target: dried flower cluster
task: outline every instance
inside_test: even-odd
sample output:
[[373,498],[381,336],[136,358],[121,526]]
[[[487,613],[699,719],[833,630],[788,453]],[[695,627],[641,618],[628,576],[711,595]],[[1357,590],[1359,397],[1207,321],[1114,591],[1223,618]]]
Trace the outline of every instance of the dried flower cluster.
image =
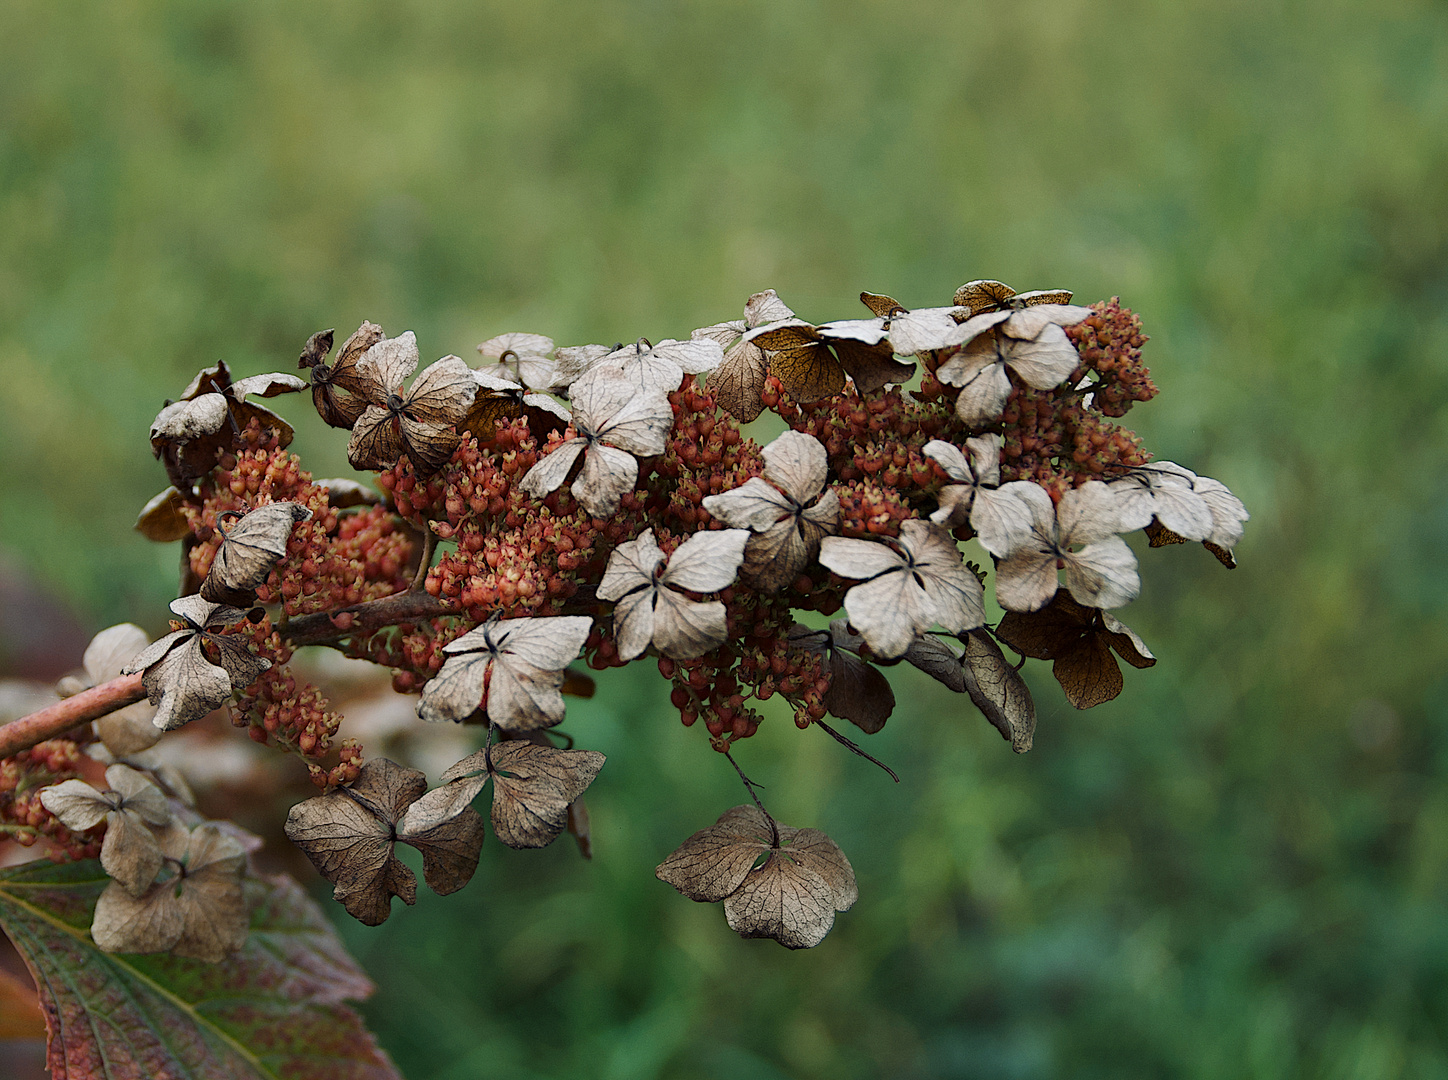
[[[157,643],[107,638],[91,680],[139,671],[154,712],[104,720],[98,734],[116,757],[146,748],[135,726],[168,731],[225,704],[254,738],[302,755],[323,793],[295,807],[286,826],[350,912],[368,924],[387,919],[393,895],[412,903],[417,881],[393,852],[399,840],[422,851],[426,883],[446,894],[471,877],[486,826],[470,804],[492,782],[492,831],[510,847],[544,846],[570,827],[586,841],[582,796],[603,765],[602,754],[556,747],[547,732],[565,718],[565,694],[592,688],[576,661],[598,671],[653,656],[686,726],[703,720],[714,749],[727,753],[763,721],[757,704],[781,695],[801,729],[816,725],[863,754],[824,721],[830,715],[879,732],[896,701],[880,667],[904,660],[972,701],[1018,752],[1032,746],[1036,710],[1019,669],[1026,657],[1050,660],[1069,701],[1082,709],[1117,696],[1124,684],[1113,653],[1140,668],[1156,658],[1114,614],[1142,589],[1129,532],[1144,531],[1151,546],[1197,540],[1229,566],[1248,514],[1221,483],[1151,457],[1116,419],[1157,392],[1141,360],[1140,321],[1116,301],[1084,307],[1064,291],[1017,292],[997,281],[967,283],[948,305],[911,311],[887,295],[861,294],[872,317],[810,324],[769,291],[748,298],[742,317],[695,330],[688,340],[560,347],[542,334],[506,333],[479,345],[480,368],[449,355],[422,370],[417,339],[365,323],[332,355],[333,331],[312,335],[299,360],[311,383],[280,373],[233,381],[224,364],[206,371],[156,418],[150,437],[173,485],[145,509],[137,526],[154,539],[183,543],[180,623]],[[208,832],[172,837],[147,780],[117,764],[109,792],[92,792],[37,747],[2,764],[0,814],[81,854],[96,845],[117,889],[95,934],[109,948],[165,947],[210,956],[233,940],[224,933],[202,941],[192,907],[229,912],[233,853]],[[693,836],[659,866],[658,876],[697,901],[722,902],[731,928],[798,948],[816,945],[857,895],[849,861],[823,833],[780,826],[755,800]],[[286,666],[296,646],[321,643],[392,668],[397,691],[420,692],[419,716],[485,725],[485,747],[452,767],[430,792],[424,775],[335,740],[343,721],[319,689],[299,683]],[[313,481],[287,449],[291,427],[249,399],[307,388],[324,422],[348,431],[351,464],[377,473],[375,489],[347,480]],[[162,917],[170,947],[132,926],[161,884],[185,902]],[[788,428],[763,446],[740,427],[769,410]],[[56,821],[31,822],[22,782],[54,783],[40,804]],[[988,624],[992,599],[1005,618]]]

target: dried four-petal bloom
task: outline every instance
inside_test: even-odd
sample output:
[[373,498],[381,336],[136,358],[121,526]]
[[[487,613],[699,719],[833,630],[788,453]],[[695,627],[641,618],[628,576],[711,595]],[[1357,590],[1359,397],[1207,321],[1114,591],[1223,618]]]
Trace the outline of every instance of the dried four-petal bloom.
[[722,815],[715,824],[692,835],[656,869],[656,876],[697,902],[723,902],[728,925],[743,937],[771,937],[790,949],[809,948],[821,942],[833,925],[835,913],[848,910],[859,897],[853,870],[844,854],[825,833],[814,829],[796,829],[774,823],[754,806],[736,806]]
[[256,589],[265,583],[276,563],[286,554],[287,546],[294,525],[312,518],[310,509],[294,502],[279,502],[260,506],[248,512],[229,529],[217,524],[222,540],[201,590],[202,597],[213,602],[244,606],[254,601]]
[[1212,514],[1205,499],[1193,489],[1195,474],[1171,462],[1155,462],[1133,469],[1121,478],[1110,482],[1108,486],[1117,499],[1122,531],[1145,528],[1155,519],[1163,526],[1188,540],[1202,541],[1211,533],[1213,524]]
[[844,603],[851,623],[880,658],[888,659],[901,656],[920,633],[937,624],[958,634],[984,623],[983,590],[979,580],[963,563],[957,546],[947,531],[934,523],[913,519],[901,523],[899,539],[889,543],[836,537],[823,538],[819,559],[823,565],[843,577],[861,581],[847,592]]
[[762,449],[766,464],[762,479],[755,477],[734,490],[703,498],[704,509],[729,525],[754,531],[745,548],[743,573],[757,588],[774,593],[793,582],[817,555],[822,537],[838,531],[839,499],[833,490],[825,491],[829,465],[825,447],[812,435],[788,430]]
[[169,480],[179,489],[190,489],[191,481],[206,474],[215,464],[219,450],[232,448],[236,436],[253,419],[275,431],[283,448],[293,440],[293,428],[272,411],[246,400],[250,396],[270,397],[307,388],[307,384],[295,376],[282,373],[259,375],[234,382],[224,361],[197,374],[178,400],[162,409],[153,422],[150,435],[154,455],[163,461]]
[[522,332],[510,332],[488,339],[477,346],[478,353],[485,359],[494,361],[475,370],[491,377],[508,379],[531,390],[549,390],[557,384],[558,364],[547,356],[554,350],[554,342],[546,336]]
[[[195,595],[177,599],[168,606],[187,623],[187,628],[169,633],[138,654],[122,670],[122,675],[143,671],[143,681],[150,703],[158,706],[153,722],[159,730],[171,730],[206,715],[231,697],[233,690],[244,690],[272,665],[270,661],[250,653],[241,639],[209,632],[214,628],[230,625],[245,615],[239,609],[213,603]],[[207,658],[208,645],[219,654],[216,664]]]
[[794,318],[794,314],[772,289],[752,295],[746,303],[743,320],[732,320],[692,331],[691,338],[697,340],[703,338],[714,340],[725,350],[723,359],[708,380],[718,404],[743,424],[756,419],[763,410],[762,397],[768,373],[768,361],[762,348],[743,337],[749,331],[764,325]]
[[322,331],[309,338],[299,359],[299,368],[310,368],[311,386],[314,404],[323,421],[330,426],[350,430],[362,416],[368,404],[369,379],[357,366],[368,349],[385,338],[381,326],[366,321],[343,343],[332,365],[324,362],[333,342],[333,330]]
[[601,599],[615,601],[614,634],[620,658],[628,661],[642,654],[651,644],[666,656],[678,659],[696,658],[724,643],[728,634],[725,606],[719,601],[694,601],[678,590],[706,593],[723,589],[734,580],[743,559],[744,546],[751,534],[746,530],[699,531],[677,547],[667,560],[648,528],[638,538],[619,545],[612,554],[596,595]]
[[1030,537],[1012,549],[997,565],[996,594],[1001,607],[1015,611],[1035,611],[1045,606],[1058,591],[1058,567],[1067,571],[1067,588],[1078,601],[1091,607],[1114,608],[1131,602],[1141,591],[1135,556],[1121,537],[1116,498],[1103,482],[1091,481],[1064,494],[1058,507],[1044,490],[1033,485],[1021,494],[1032,510]]
[[569,490],[589,514],[605,519],[616,511],[624,493],[636,486],[639,458],[663,453],[674,414],[664,392],[641,390],[633,383],[618,377],[595,376],[592,372],[572,387],[573,427],[577,433],[538,461],[521,480],[521,489],[539,499],[562,486],[580,453],[584,455],[583,467]]
[[243,889],[246,855],[240,842],[210,821],[189,832],[175,831],[181,843],[166,852],[168,863],[176,869],[175,877],[165,878],[137,897],[113,882],[98,899],[90,932],[98,948],[108,952],[137,953],[165,952],[215,963],[244,946],[248,931],[248,916]]
[[378,925],[389,916],[391,896],[398,896],[409,906],[416,901],[416,880],[411,870],[393,854],[397,840],[417,848],[423,855],[425,880],[434,891],[445,895],[463,888],[475,870],[484,834],[482,819],[464,803],[448,816],[434,815],[429,820],[403,825],[404,814],[426,792],[426,775],[381,757],[365,763],[353,784],[293,806],[286,822],[286,834],[308,857],[320,874],[334,885],[334,896],[351,915],[368,925]]
[[593,782],[607,759],[596,751],[567,750],[518,738],[478,751],[444,771],[441,785],[414,803],[404,820],[405,828],[426,828],[457,813],[459,808],[469,805],[491,778],[494,785],[491,819],[496,836],[511,848],[536,848],[548,845],[568,827],[570,808]]
[[106,771],[106,780],[111,789],[102,793],[80,780],[69,780],[40,791],[41,804],[71,830],[83,831],[105,821],[107,829],[100,856],[104,871],[137,897],[147,890],[161,868],[163,857],[160,845],[150,826],[163,826],[170,822],[171,816],[164,794],[143,775],[122,764],[113,764]]
[[1053,661],[1053,672],[1071,705],[1084,710],[1117,697],[1125,684],[1112,651],[1137,669],[1153,666],[1157,660],[1137,634],[1106,611],[1078,603],[1066,592],[1058,592],[1049,605],[1034,613],[1007,612],[996,631],[1000,640],[1027,657]]
[[588,615],[507,619],[494,618],[443,647],[448,658],[439,672],[428,682],[416,711],[427,721],[462,720],[483,707],[491,721],[506,730],[526,730],[550,726],[562,721],[565,707],[560,690],[564,681],[564,669],[580,652],[593,624]]
[[957,336],[963,347],[939,366],[935,375],[944,384],[962,388],[956,402],[957,416],[968,425],[977,426],[1000,417],[1012,388],[1007,368],[1033,389],[1051,389],[1066,380],[1080,363],[1079,355],[1061,327],[1078,323],[1092,314],[1089,308],[1066,305],[1043,305],[1015,311],[991,311],[973,317],[960,325]]
[[450,458],[462,437],[453,429],[464,421],[478,391],[472,370],[457,356],[447,356],[427,367],[405,393],[402,385],[421,362],[415,336],[410,330],[399,337],[376,342],[358,362],[358,370],[367,381],[366,395],[369,405],[354,428],[347,450],[350,463],[356,469],[387,469],[406,453],[418,476],[432,475]]
[[1028,535],[1032,519],[1029,504],[1020,497],[1024,487],[1036,487],[1028,481],[1015,481],[1001,486],[999,465],[1002,439],[997,433],[966,439],[967,456],[951,443],[934,439],[925,445],[924,453],[939,464],[949,477],[959,483],[946,486],[939,494],[939,508],[930,519],[950,530],[968,522],[985,549],[999,558]]
[[620,379],[643,391],[656,391],[666,395],[679,389],[684,374],[698,374],[715,369],[724,357],[718,341],[705,338],[687,341],[667,339],[653,346],[645,339],[618,349],[592,362],[587,370],[571,385],[570,396],[575,395],[585,381],[596,379]]
[[799,319],[789,319],[750,330],[743,339],[769,353],[769,373],[775,376],[789,395],[798,401],[811,401],[837,394],[844,388],[847,373],[861,394],[876,391],[889,384],[906,382],[913,373],[915,365],[896,361],[887,340],[883,320],[848,320],[814,326]]

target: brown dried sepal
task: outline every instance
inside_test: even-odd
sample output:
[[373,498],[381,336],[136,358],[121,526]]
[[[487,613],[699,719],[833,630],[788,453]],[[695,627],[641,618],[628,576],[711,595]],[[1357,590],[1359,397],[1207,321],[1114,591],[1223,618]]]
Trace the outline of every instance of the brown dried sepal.
[[892,713],[895,705],[893,690],[885,675],[858,655],[864,639],[849,632],[846,619],[832,620],[829,630],[818,631],[796,623],[787,634],[792,647],[808,653],[826,653],[830,684],[821,701],[829,714],[849,721],[866,733],[873,734],[881,730]]
[[462,438],[454,428],[463,423],[474,400],[478,385],[470,368],[457,356],[447,356],[428,366],[404,393],[403,384],[421,362],[415,336],[410,330],[397,338],[381,340],[372,345],[356,363],[368,406],[354,426],[347,450],[349,461],[355,469],[389,469],[405,452],[418,476],[431,476],[449,459]]
[[190,534],[190,525],[182,511],[184,501],[178,488],[173,484],[149,500],[138,516],[134,528],[149,540],[163,543],[174,542]]
[[986,312],[1046,304],[1068,304],[1074,294],[1068,290],[1039,290],[1018,294],[1014,289],[1002,282],[989,279],[977,279],[963,285],[954,293],[953,301],[956,306],[968,309],[968,318]]
[[1107,612],[1080,604],[1062,589],[1045,608],[1033,613],[1007,612],[996,631],[1000,640],[1025,656],[1053,661],[1053,672],[1071,704],[1080,710],[1114,699],[1121,691],[1125,682],[1112,650],[1134,667],[1143,668],[1153,666],[1157,660],[1133,631]]
[[311,387],[314,404],[323,421],[331,426],[351,430],[366,408],[367,379],[357,370],[357,363],[370,347],[383,339],[385,335],[381,327],[366,321],[344,342],[332,364],[328,365],[324,361],[333,344],[334,330],[321,331],[309,338],[299,359],[299,368],[310,368]]
[[849,910],[858,896],[853,870],[843,852],[824,833],[813,829],[796,829],[774,823],[756,807],[745,805],[727,810],[715,824],[692,835],[656,869],[656,876],[697,902],[723,902],[728,925],[743,937],[769,937],[792,949],[813,947],[832,929],[835,912]]
[[230,529],[217,525],[223,539],[199,592],[208,601],[246,608],[254,602],[257,588],[265,583],[275,565],[286,553],[288,540],[295,524],[308,520],[313,516],[308,508],[293,502],[277,502],[257,507],[243,516]]
[[381,757],[365,763],[353,784],[292,806],[285,828],[288,837],[302,849],[321,875],[334,885],[334,896],[352,916],[367,925],[377,925],[388,919],[391,896],[398,896],[409,906],[416,900],[416,878],[394,854],[395,843],[400,840],[418,849],[424,857],[424,881],[441,895],[463,888],[475,870],[484,833],[482,819],[464,804],[451,814],[401,825],[407,812],[426,792],[426,775]]
[[914,371],[913,365],[897,362],[889,345],[878,339],[873,343],[830,333],[831,323],[816,327],[801,320],[792,319],[749,332],[744,339],[768,353],[768,372],[779,380],[785,391],[796,400],[806,402],[836,395],[844,388],[846,373],[852,378],[861,393],[869,393],[887,385],[906,381]]
[[149,888],[162,866],[163,857],[158,838],[151,828],[169,824],[171,816],[165,797],[146,777],[122,764],[113,764],[105,771],[109,791],[98,791],[80,780],[70,780],[43,789],[40,793],[41,804],[71,830],[79,832],[92,828],[104,820],[107,826],[100,857],[103,869],[129,893],[139,896]]
[[985,629],[976,629],[961,637],[966,650],[961,659],[966,691],[974,703],[1018,754],[1031,750],[1036,720],[1034,702],[1024,681],[1014,666],[1010,664],[995,641]]

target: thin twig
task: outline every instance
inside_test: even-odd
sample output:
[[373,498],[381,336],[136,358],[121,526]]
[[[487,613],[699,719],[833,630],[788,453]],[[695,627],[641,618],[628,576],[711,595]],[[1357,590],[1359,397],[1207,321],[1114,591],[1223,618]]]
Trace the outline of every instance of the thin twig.
[[735,769],[753,801],[769,822],[772,838],[772,846],[776,848],[780,847],[780,840],[776,823],[757,795],[755,789],[760,786],[749,778],[733,758],[731,753],[727,750],[723,752],[726,758]]
[[77,726],[144,699],[147,695],[142,683],[142,675],[138,673],[115,679],[60,701],[55,704],[0,727],[0,758],[9,757],[48,739],[54,738]]
[[864,750],[860,746],[825,723],[820,720],[813,720],[814,725],[819,727],[842,745],[856,754],[870,761],[886,772],[896,783],[900,783],[900,777],[888,766]]

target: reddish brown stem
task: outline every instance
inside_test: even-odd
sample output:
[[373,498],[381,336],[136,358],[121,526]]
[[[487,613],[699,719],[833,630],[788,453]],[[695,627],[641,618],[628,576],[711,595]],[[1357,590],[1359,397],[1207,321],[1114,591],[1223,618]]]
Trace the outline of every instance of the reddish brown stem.
[[53,705],[0,727],[0,758],[8,757],[48,739],[54,738],[79,725],[146,698],[141,673],[123,676],[60,701]]

